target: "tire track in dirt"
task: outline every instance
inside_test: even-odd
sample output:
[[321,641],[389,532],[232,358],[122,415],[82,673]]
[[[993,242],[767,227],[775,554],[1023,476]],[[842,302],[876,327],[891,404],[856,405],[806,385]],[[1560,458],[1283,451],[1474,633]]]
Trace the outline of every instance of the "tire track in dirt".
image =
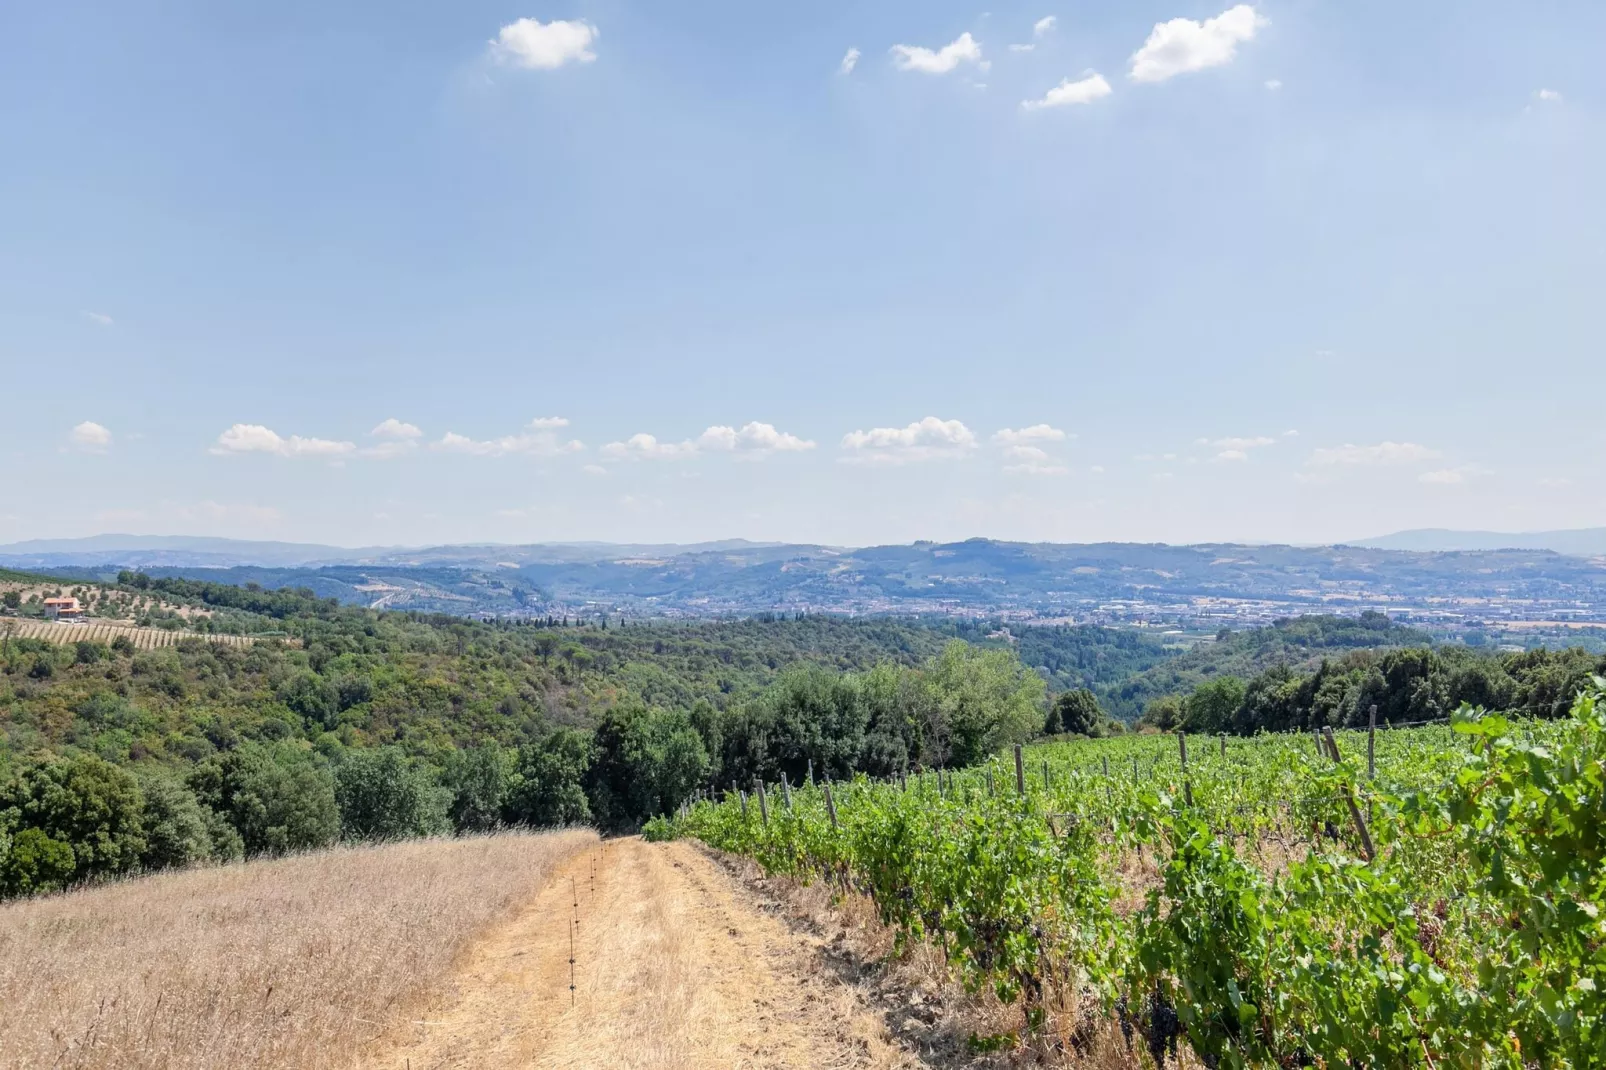
[[[908,1066],[853,989],[825,972],[783,921],[757,909],[731,876],[700,851],[685,843],[649,844],[634,838],[611,841],[573,857],[515,920],[491,933],[474,949],[460,971],[451,997],[401,1036],[393,1036],[363,1065],[374,1070],[430,1070],[465,1067],[593,1068],[789,1070]],[[575,984],[572,1005],[569,985],[570,929],[577,912]]]

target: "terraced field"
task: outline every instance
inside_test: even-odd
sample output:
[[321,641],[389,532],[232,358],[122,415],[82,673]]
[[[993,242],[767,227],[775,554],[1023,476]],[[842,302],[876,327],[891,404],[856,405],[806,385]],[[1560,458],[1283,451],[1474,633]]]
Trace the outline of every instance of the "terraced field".
[[0,620],[0,638],[32,638],[65,645],[87,640],[109,644],[118,637],[127,637],[138,650],[150,650],[174,645],[185,639],[197,639],[239,647],[248,646],[264,637],[228,635],[181,630],[136,627],[123,624],[101,621],[78,623],[25,619]]

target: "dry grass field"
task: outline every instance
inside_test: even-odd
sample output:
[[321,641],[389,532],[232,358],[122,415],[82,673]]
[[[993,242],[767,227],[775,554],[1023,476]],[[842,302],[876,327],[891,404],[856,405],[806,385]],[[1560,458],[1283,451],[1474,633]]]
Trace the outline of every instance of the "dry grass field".
[[162,875],[0,907],[0,1067],[169,1068],[184,1070],[351,1066],[377,1037],[394,1034],[446,991],[472,944],[534,898],[560,866],[598,841],[591,831],[566,831],[348,848],[277,860]]

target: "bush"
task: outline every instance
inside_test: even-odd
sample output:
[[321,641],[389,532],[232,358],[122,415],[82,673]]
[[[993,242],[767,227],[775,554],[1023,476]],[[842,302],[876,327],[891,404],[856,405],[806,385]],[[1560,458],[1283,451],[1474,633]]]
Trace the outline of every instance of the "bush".
[[140,858],[142,869],[153,870],[180,867],[207,861],[225,861],[240,857],[240,836],[218,815],[201,805],[192,792],[181,785],[165,778],[152,778],[143,784],[146,847]]
[[449,756],[443,776],[443,782],[451,797],[448,813],[454,828],[460,832],[482,832],[494,829],[502,823],[502,812],[512,785],[513,771],[508,753],[494,744],[485,744],[468,750],[455,751]]
[[8,850],[0,854],[0,894],[14,896],[44,893],[61,889],[70,881],[76,868],[73,850],[67,843],[52,838],[40,828],[26,828],[12,837]]

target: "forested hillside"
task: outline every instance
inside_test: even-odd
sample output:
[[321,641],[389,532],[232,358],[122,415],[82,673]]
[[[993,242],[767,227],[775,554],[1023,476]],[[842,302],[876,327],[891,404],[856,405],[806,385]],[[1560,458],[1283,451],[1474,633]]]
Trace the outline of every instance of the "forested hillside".
[[[1465,649],[1427,649],[1421,636],[1380,617],[1300,619],[1220,638],[1179,656],[1144,633],[1089,627],[1006,628],[975,620],[761,616],[742,620],[624,625],[618,618],[489,621],[354,608],[295,587],[268,590],[130,573],[118,585],[81,592],[99,612],[159,620],[189,636],[168,647],[141,651],[125,638],[60,645],[36,639],[0,638],[0,894],[45,889],[84,879],[205,859],[280,852],[335,841],[578,821],[623,828],[673,808],[696,788],[819,774],[887,776],[907,769],[969,765],[1034,734],[1119,731],[1106,715],[1148,709],[1150,724],[1219,732],[1350,722],[1373,700],[1393,718],[1441,715],[1457,701],[1520,706],[1539,695],[1556,709],[1597,664],[1581,652],[1487,657]],[[207,641],[208,630],[260,637],[237,647]]]

